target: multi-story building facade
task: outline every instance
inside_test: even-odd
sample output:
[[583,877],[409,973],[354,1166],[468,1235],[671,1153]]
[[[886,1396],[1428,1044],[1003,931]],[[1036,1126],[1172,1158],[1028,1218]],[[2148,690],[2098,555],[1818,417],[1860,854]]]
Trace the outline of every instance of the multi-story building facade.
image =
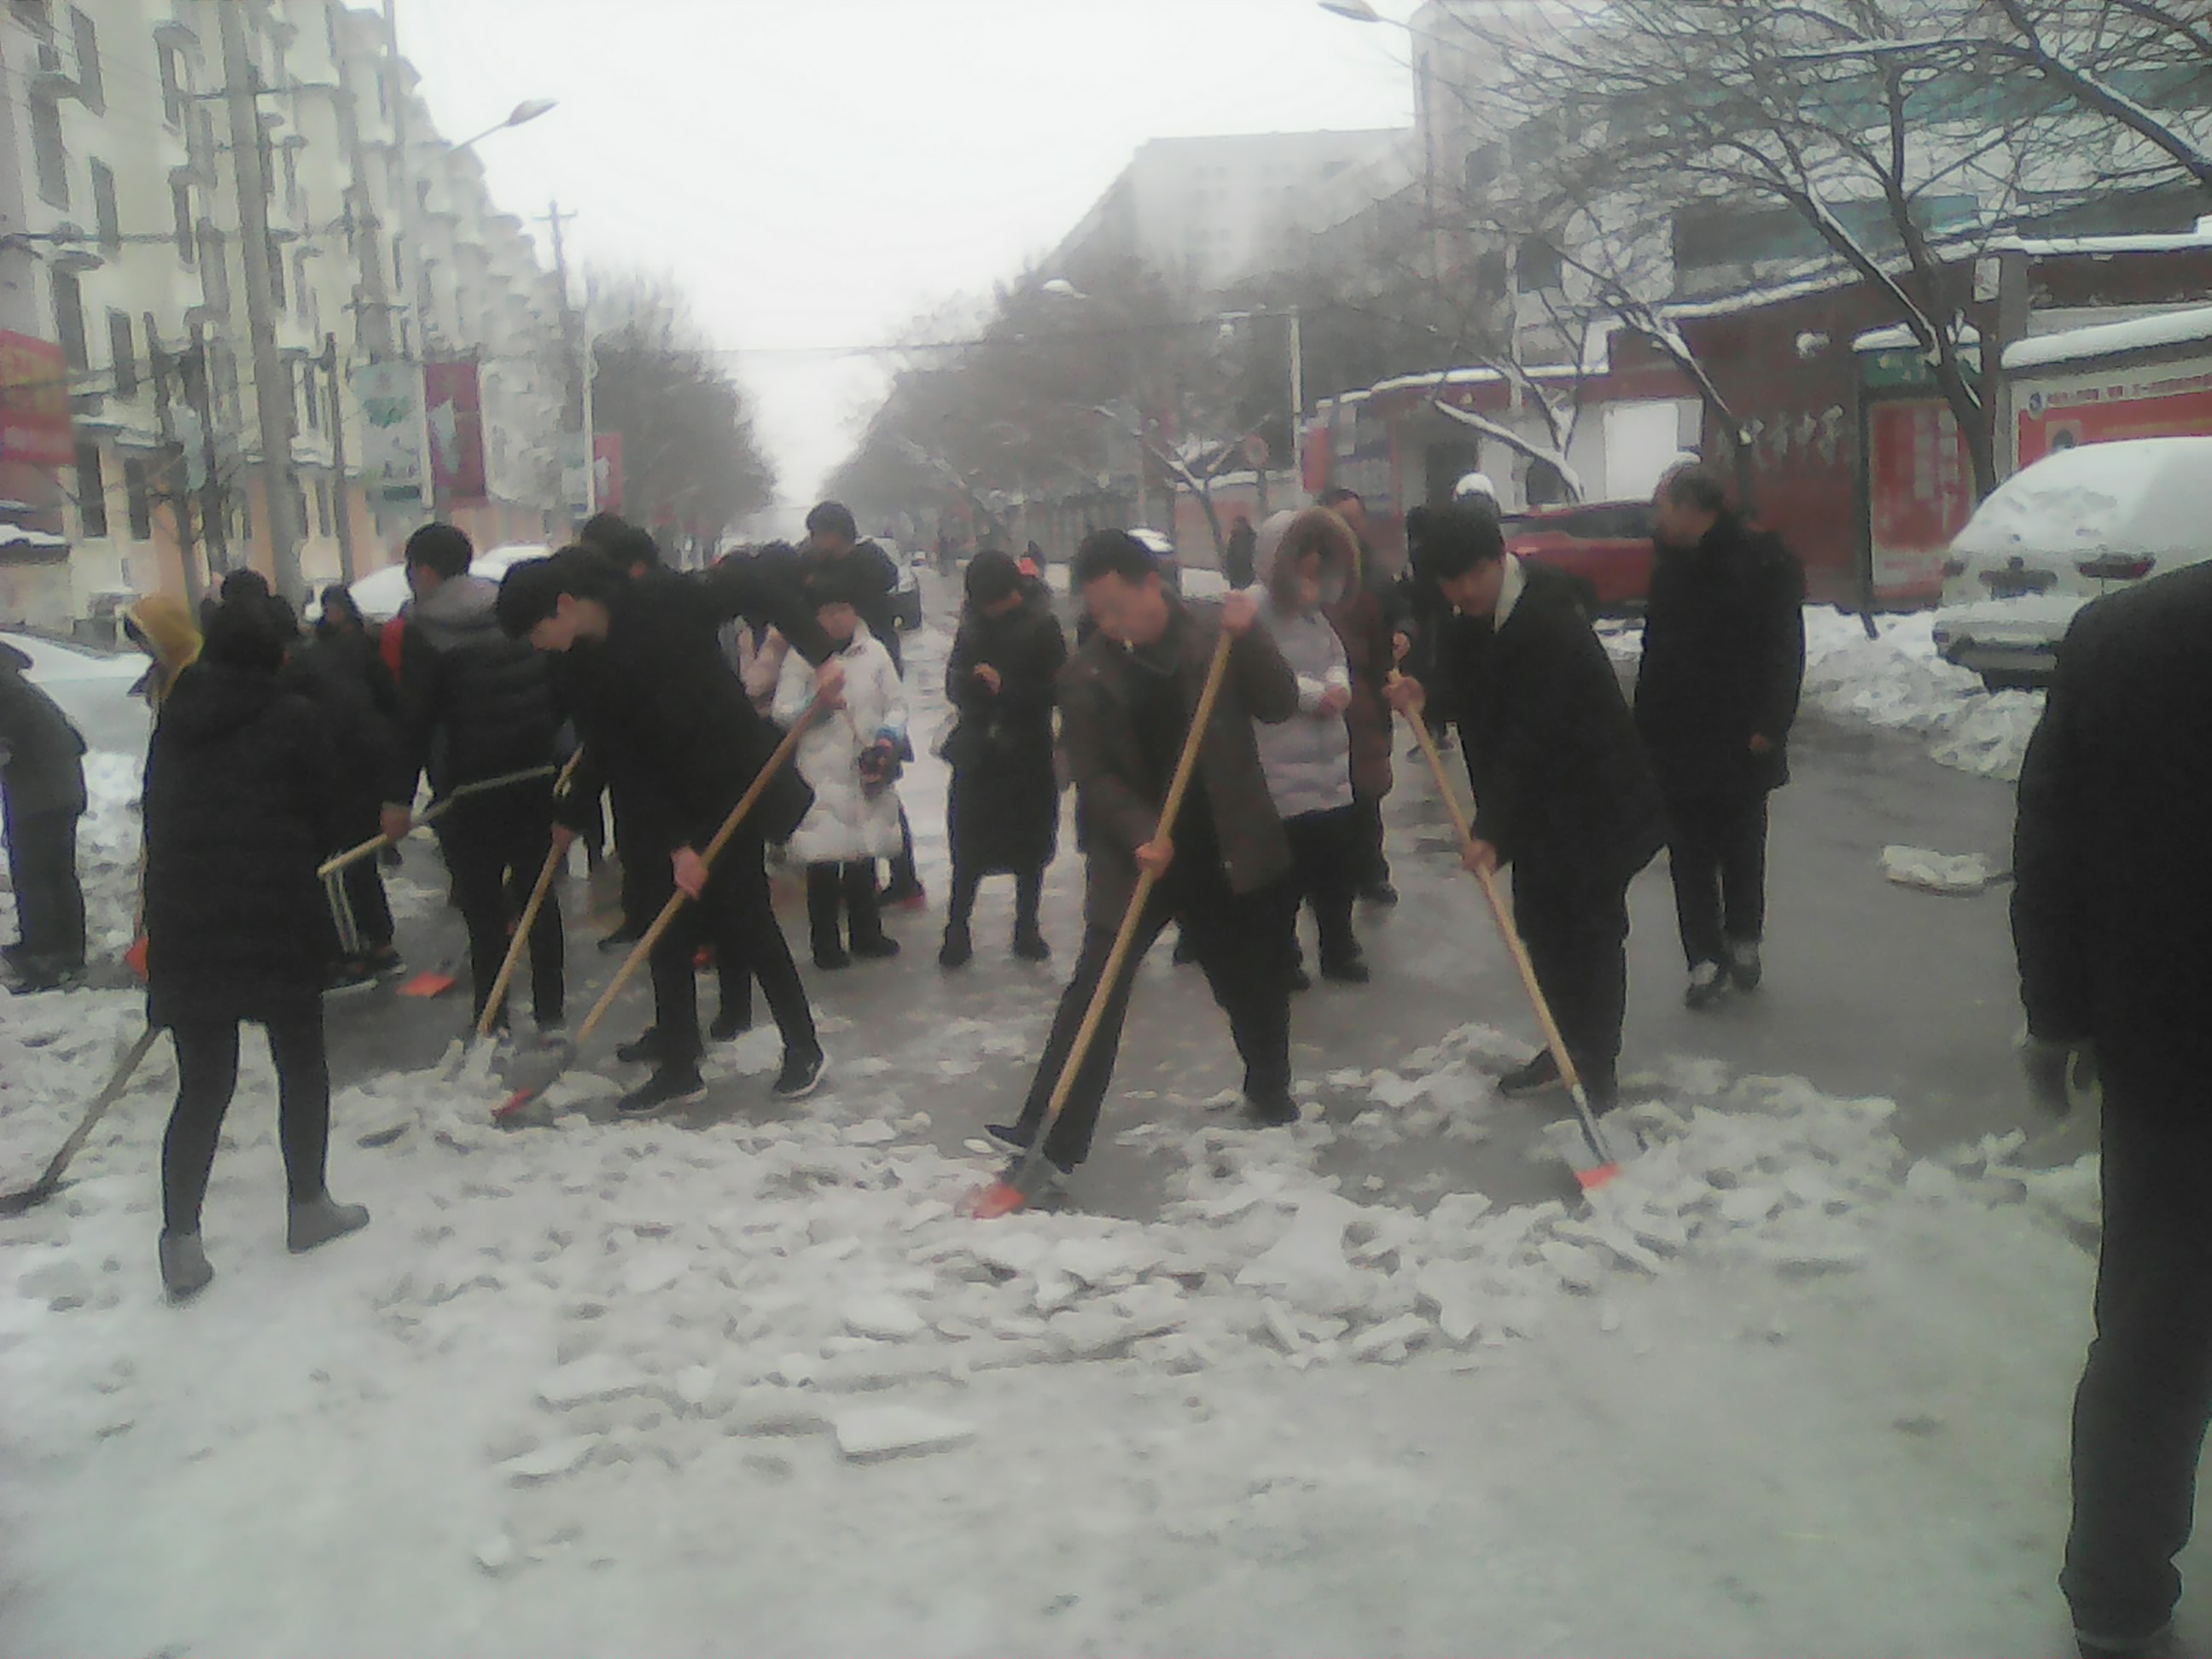
[[[157,587],[191,592],[246,564],[307,588],[387,563],[406,532],[434,512],[467,524],[483,543],[544,538],[559,508],[556,453],[563,373],[560,295],[520,219],[497,211],[474,155],[440,137],[381,15],[326,0],[228,0],[241,28],[258,157],[237,155],[219,0],[6,0],[0,26],[0,341],[21,339],[0,371],[9,418],[1,447],[0,615],[57,628]],[[465,432],[454,465],[431,467],[422,376],[440,363],[468,364],[479,395],[483,465],[471,468]],[[258,386],[240,190],[262,180],[274,377]],[[40,375],[65,384],[70,433],[59,443],[37,417]],[[297,576],[272,545],[270,478],[288,493]],[[267,465],[258,395],[275,398],[289,447]]]

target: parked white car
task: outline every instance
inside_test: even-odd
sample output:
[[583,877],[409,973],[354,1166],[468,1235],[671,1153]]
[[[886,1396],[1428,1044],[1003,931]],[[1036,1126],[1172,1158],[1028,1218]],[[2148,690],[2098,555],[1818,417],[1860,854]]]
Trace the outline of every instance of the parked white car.
[[1944,604],[1934,617],[1934,643],[1947,659],[1979,673],[1992,686],[2040,684],[2051,677],[2060,642],[2077,611],[2091,600],[2172,570],[2212,560],[2212,436],[2148,438],[2081,446],[2048,454],[2008,480],[1983,503],[1954,539],[1945,568]]
[[[353,583],[349,591],[367,622],[374,625],[395,617],[411,596],[403,564],[397,563],[373,572]],[[479,555],[471,564],[470,574],[497,583],[513,564],[529,559],[548,556],[553,550],[544,544],[510,544]],[[319,607],[310,606],[311,617]]]

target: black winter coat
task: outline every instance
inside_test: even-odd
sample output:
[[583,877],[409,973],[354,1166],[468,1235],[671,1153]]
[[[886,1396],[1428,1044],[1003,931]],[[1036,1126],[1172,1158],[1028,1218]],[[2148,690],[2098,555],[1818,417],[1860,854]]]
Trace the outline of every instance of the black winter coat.
[[[1695,549],[1659,548],[1651,579],[1635,704],[1636,717],[1664,793],[1683,798],[1764,792],[1788,781],[1787,737],[1797,711],[1805,663],[1803,569],[1778,538],[1725,514]],[[1772,745],[1763,756],[1750,750],[1754,733]]]
[[2212,1057],[2212,860],[2206,857],[2212,798],[2212,564],[2179,570],[2092,605],[2078,616],[2062,646],[2045,714],[2027,750],[2019,787],[2012,922],[2029,1030],[2051,1041],[2094,1041],[2108,1073],[2136,1082],[2130,1096],[2171,1094],[2177,1108],[2200,1111]]
[[[612,787],[622,816],[625,848],[646,848],[649,857],[686,845],[702,850],[776,746],[780,734],[753,707],[720,647],[717,634],[726,617],[702,600],[697,585],[673,573],[649,572],[619,588],[609,604],[610,626],[605,641],[579,644],[568,684],[574,693],[585,757],[562,818],[580,830],[578,816],[604,786]],[[749,818],[749,831],[771,842],[787,838],[812,804],[812,794],[793,766],[787,764]]]
[[[1065,637],[1046,596],[1031,592],[1019,609],[997,617],[970,611],[961,623],[947,662],[946,695],[960,717],[945,752],[951,770],[947,821],[954,861],[977,875],[1038,868],[1049,862],[1056,850],[1059,798],[1053,721],[1056,678],[1068,655]],[[995,694],[973,672],[980,665],[988,665],[1001,676]]]
[[1538,862],[1603,885],[1625,881],[1650,860],[1663,841],[1659,798],[1650,766],[1610,660],[1594,633],[1571,579],[1546,566],[1524,564],[1524,586],[1502,629],[1486,620],[1456,617],[1437,634],[1440,664],[1458,700],[1455,711],[1477,805],[1475,834],[1498,848],[1502,862]]
[[82,760],[87,748],[84,738],[61,708],[44,690],[29,682],[13,661],[0,660],[0,790],[9,821],[44,813],[82,814],[88,805]]
[[158,1027],[197,1022],[284,1019],[312,1013],[320,1000],[329,915],[316,866],[339,836],[337,774],[321,720],[310,703],[280,690],[274,678],[218,664],[198,663],[183,672],[164,705],[149,750],[143,799],[149,1021]]
[[[361,635],[366,652],[354,650],[341,638],[325,636],[295,647],[278,680],[280,689],[307,700],[321,718],[337,769],[342,838],[356,842],[374,833],[378,810],[386,801],[405,801],[411,794],[412,777],[396,719],[396,689],[373,647]],[[363,657],[375,670],[388,696],[380,706]]]
[[[487,580],[465,575],[447,580],[410,608],[402,637],[398,686],[401,732],[408,771],[426,770],[434,793],[443,796],[460,785],[548,764],[555,759],[560,715],[549,669],[528,643],[507,637],[494,615],[498,588]],[[411,783],[396,800],[411,799]]]

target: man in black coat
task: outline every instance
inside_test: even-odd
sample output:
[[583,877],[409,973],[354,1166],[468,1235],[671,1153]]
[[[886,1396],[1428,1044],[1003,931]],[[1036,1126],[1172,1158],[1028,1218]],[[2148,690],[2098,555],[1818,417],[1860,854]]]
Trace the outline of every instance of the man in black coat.
[[[434,794],[556,763],[560,714],[546,665],[526,645],[502,634],[495,613],[497,588],[468,573],[474,552],[467,535],[453,525],[431,524],[417,530],[406,544],[405,567],[413,597],[402,637],[399,685],[404,787],[386,799],[381,827],[394,842],[408,831],[416,774],[426,770]],[[476,1018],[480,1018],[508,945],[507,922],[535,882],[551,847],[553,782],[550,774],[461,798],[439,821],[437,831],[468,931]],[[534,1016],[540,1030],[558,1030],[565,1020],[564,934],[557,893],[548,893],[528,940]]]
[[59,706],[24,675],[30,660],[11,647],[0,645],[0,798],[20,939],[4,947],[5,958],[22,990],[58,988],[83,971],[87,949],[85,908],[76,866],[77,823],[88,805],[82,759],[88,745]]
[[1723,479],[1701,465],[1686,462],[1666,473],[1654,499],[1656,557],[1651,579],[1634,710],[1665,801],[1670,867],[1680,930],[1690,975],[1686,1000],[1692,1009],[1711,1006],[1734,984],[1749,992],[1761,981],[1769,792],[1788,780],[1786,742],[1797,710],[1805,663],[1802,569],[1776,536],[1751,529],[1728,505]]
[[[764,866],[764,843],[787,836],[811,805],[811,791],[787,764],[709,872],[700,854],[775,750],[778,735],[753,708],[718,644],[726,607],[774,606],[774,591],[750,591],[742,565],[720,574],[714,603],[702,601],[702,586],[661,571],[632,580],[588,550],[577,548],[514,567],[500,588],[499,620],[509,635],[545,652],[579,652],[586,782],[570,799],[592,799],[603,778],[625,805],[649,921],[679,888],[690,899],[650,957],[654,994],[653,1078],[623,1100],[623,1110],[641,1114],[702,1098],[701,1040],[693,961],[705,938],[739,939],[786,1045],[775,1093],[801,1098],[818,1086],[824,1062],[805,993],[773,912]],[[781,615],[801,654],[822,655],[818,630],[801,629],[799,617]],[[835,707],[843,677],[834,662],[818,672],[816,693]]]
[[2027,750],[2019,788],[2013,924],[2028,1033],[2025,1054],[2033,1090],[2045,1104],[2065,1110],[2067,1072],[2079,1050],[2093,1050],[2101,1085],[2102,1227],[2092,1344],[2075,1399],[2073,1425],[2073,1518],[2061,1581],[2085,1655],[2166,1653],[2181,1584],[2173,1560],[2191,1534],[2197,1471],[2212,1411],[2212,1212],[2203,1191],[2212,1143],[2212,874],[2205,827],[2212,819],[2212,566],[2197,565],[2094,604],[2079,616],[2063,642],[2045,714]]
[[[1463,856],[1470,870],[1512,866],[1516,917],[1542,989],[1595,1107],[1613,1104],[1626,991],[1627,885],[1663,842],[1658,792],[1612,667],[1566,576],[1506,554],[1497,518],[1476,506],[1456,504],[1430,512],[1416,552],[1420,571],[1455,612],[1436,629],[1437,660],[1457,693],[1454,712],[1476,802],[1474,843]],[[1558,1085],[1558,1066],[1548,1048],[1500,1082],[1506,1094],[1533,1093]],[[1390,689],[1394,707],[1414,711],[1425,699],[1419,682],[1402,679]]]

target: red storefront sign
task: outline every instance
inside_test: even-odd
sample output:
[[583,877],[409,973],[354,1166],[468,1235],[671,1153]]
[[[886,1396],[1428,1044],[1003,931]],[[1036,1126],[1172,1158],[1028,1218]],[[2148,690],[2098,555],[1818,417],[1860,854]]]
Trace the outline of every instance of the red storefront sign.
[[1875,597],[1886,602],[1933,601],[1942,595],[1942,567],[1950,543],[1972,512],[1972,465],[1963,434],[1948,404],[1939,398],[1890,398],[1869,404],[1871,555]]
[[75,451],[69,398],[67,362],[59,344],[11,332],[0,332],[0,460],[50,468],[74,464]]
[[430,434],[434,490],[441,504],[483,501],[488,495],[483,439],[481,390],[477,363],[464,362],[433,362],[424,364],[425,403]]
[[2154,436],[2212,434],[2212,365],[2171,364],[2152,370],[2124,370],[2016,388],[2017,465],[2023,467],[2051,451],[2082,444]]

